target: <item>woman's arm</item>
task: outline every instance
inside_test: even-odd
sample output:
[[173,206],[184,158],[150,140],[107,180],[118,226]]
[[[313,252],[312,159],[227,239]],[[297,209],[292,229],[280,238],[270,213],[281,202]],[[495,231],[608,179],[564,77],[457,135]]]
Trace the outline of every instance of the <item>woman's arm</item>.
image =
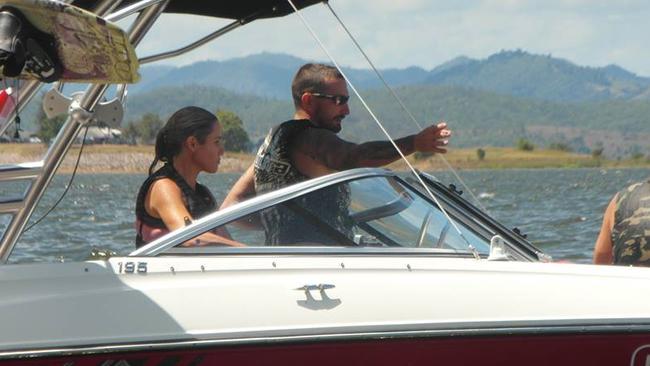
[[[182,200],[182,194],[180,189],[171,179],[161,179],[153,183],[145,200],[145,208],[151,216],[161,218],[167,228],[171,231],[179,229],[185,226],[187,222],[191,222],[193,218],[185,206]],[[240,247],[245,245],[224,236],[208,232],[182,244],[184,246],[192,246],[217,245],[236,246]]]
[[186,221],[191,221],[192,217],[185,205],[182,199],[182,193],[179,187],[171,179],[165,178],[156,181],[152,184],[145,199],[145,208],[151,216],[160,218],[164,223],[168,230],[173,231],[186,226]]

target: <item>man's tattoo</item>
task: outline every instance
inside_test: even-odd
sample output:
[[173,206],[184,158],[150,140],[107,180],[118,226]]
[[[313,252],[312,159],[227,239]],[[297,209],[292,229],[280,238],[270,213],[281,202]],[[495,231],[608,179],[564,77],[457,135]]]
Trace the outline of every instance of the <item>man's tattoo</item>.
[[[376,141],[364,143],[358,146],[357,153],[359,154],[358,159],[360,161],[364,161],[373,160],[382,162],[388,160],[393,161],[399,158],[400,156],[394,145],[388,141]],[[414,149],[414,136],[409,136],[394,141],[396,144],[405,155],[408,155],[412,153]]]

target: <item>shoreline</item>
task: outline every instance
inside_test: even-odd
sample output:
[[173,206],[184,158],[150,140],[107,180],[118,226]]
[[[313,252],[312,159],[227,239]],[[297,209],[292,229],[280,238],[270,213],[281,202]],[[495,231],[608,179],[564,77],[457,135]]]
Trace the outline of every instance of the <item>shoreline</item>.
[[[548,150],[523,151],[512,148],[497,148],[485,147],[485,159],[479,160],[475,148],[450,149],[449,153],[443,156],[455,170],[512,169],[605,168],[650,168],[650,159],[646,158],[634,160],[612,160],[601,158],[594,158],[590,155]],[[106,174],[146,174],[154,155],[154,147],[149,145],[85,145],[79,164],[78,173]],[[24,144],[6,143],[0,145],[0,164],[14,164],[40,160],[47,150],[47,146],[43,144]],[[251,165],[255,154],[227,152],[222,158],[219,169],[220,173],[242,173]],[[416,169],[427,171],[448,170],[447,165],[437,156],[416,159],[412,154],[408,160]],[[79,153],[79,145],[73,145],[57,171],[61,173],[72,173]],[[388,168],[395,170],[407,170],[407,166],[402,160],[388,165]]]

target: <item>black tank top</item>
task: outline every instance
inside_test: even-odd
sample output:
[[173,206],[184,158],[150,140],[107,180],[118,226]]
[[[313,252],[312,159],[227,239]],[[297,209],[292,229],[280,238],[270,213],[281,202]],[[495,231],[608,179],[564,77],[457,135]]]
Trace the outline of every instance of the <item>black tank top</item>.
[[[353,221],[349,218],[348,209],[350,200],[348,187],[344,184],[319,190],[264,210],[261,214],[261,221],[265,231],[266,245],[343,245],[341,234],[350,240]],[[264,142],[258,151],[254,165],[255,187],[258,195],[310,179],[295,168],[289,154],[292,143],[303,132],[310,128],[318,128],[308,120],[289,120],[271,129]],[[341,233],[337,236],[333,231]]]
[[619,192],[616,203],[615,220],[612,232],[613,254],[614,264],[625,265],[646,266],[650,266],[650,181],[634,184]]
[[197,182],[195,190],[191,188],[180,174],[175,170],[171,164],[166,164],[148,177],[141,186],[136,201],[136,218],[139,224],[137,225],[136,248],[148,243],[146,242],[142,234],[143,224],[151,228],[166,229],[164,222],[159,218],[154,217],[148,214],[145,208],[145,199],[151,185],[157,180],[165,178],[169,178],[181,189],[183,201],[186,207],[193,219],[197,219],[215,211],[216,207],[216,201],[208,188]]

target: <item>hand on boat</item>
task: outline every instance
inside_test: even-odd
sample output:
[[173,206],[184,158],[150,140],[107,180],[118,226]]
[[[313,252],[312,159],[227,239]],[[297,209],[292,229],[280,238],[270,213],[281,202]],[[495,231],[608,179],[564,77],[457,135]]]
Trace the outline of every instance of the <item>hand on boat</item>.
[[446,153],[447,149],[443,147],[448,146],[448,139],[451,135],[451,130],[448,129],[446,122],[439,122],[438,124],[432,125],[422,130],[422,131],[415,135],[414,142],[414,147],[415,151],[423,152]]

